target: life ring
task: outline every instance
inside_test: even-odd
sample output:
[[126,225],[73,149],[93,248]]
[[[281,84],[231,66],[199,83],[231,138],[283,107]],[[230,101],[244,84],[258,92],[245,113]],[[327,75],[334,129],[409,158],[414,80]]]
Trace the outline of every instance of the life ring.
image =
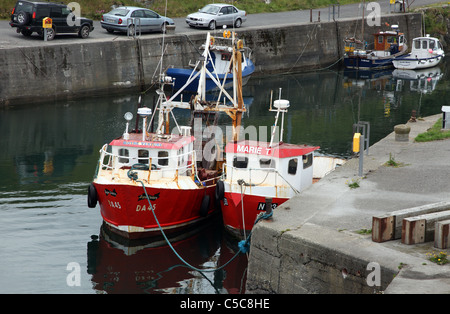
[[209,195],[205,195],[203,198],[200,209],[200,213],[199,211],[201,217],[206,217],[206,216],[208,213],[210,205],[210,197]]
[[224,30],[223,35],[224,38],[230,38],[231,34],[232,33],[228,30]]
[[217,180],[215,191],[215,196],[216,200],[220,201],[221,200],[224,198],[224,185],[223,181],[219,180],[218,182]]
[[97,203],[97,194],[95,186],[94,186],[92,182],[88,188],[88,207],[91,208],[95,208]]

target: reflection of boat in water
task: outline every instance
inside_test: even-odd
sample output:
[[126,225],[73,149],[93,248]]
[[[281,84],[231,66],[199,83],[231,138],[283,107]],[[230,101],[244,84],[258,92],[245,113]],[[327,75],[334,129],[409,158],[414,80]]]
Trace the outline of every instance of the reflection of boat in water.
[[[140,240],[125,241],[124,237],[119,237],[102,227],[100,238],[91,240],[87,246],[87,271],[92,277],[93,288],[97,291],[111,294],[122,293],[182,294],[205,293],[242,293],[241,287],[245,290],[245,272],[247,265],[247,258],[243,256],[232,261],[223,269],[213,272],[199,274],[191,269],[180,264],[180,260],[165,243],[152,242]],[[203,229],[181,239],[173,240],[173,246],[177,252],[191,263],[199,268],[211,268],[225,263],[235,254],[226,244],[222,236],[221,228],[217,228],[220,221],[213,221]]]
[[393,64],[395,68],[400,69],[420,69],[433,67],[439,64],[445,55],[443,49],[442,45],[438,39],[428,35],[427,37],[418,37],[413,39],[412,49],[410,53],[406,55],[397,57],[393,60]]
[[369,80],[374,80],[389,77],[393,76],[392,75],[392,69],[374,70],[358,70],[345,68],[344,71],[344,77],[352,79],[364,80],[371,79]]
[[415,70],[405,70],[395,69],[392,73],[394,79],[400,80],[409,81],[411,91],[417,91],[422,93],[426,93],[431,92],[435,89],[438,82],[443,76],[439,67],[435,67],[431,68]]

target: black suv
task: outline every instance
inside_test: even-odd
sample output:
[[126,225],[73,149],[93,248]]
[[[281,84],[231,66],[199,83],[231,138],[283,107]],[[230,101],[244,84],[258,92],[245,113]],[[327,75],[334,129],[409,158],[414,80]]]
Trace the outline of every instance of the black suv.
[[17,1],[16,5],[12,12],[11,19],[9,23],[11,27],[16,27],[18,32],[22,33],[25,36],[30,36],[34,31],[43,37],[44,29],[42,26],[42,20],[46,17],[50,17],[52,20],[52,28],[47,28],[47,40],[52,40],[56,34],[67,33],[78,33],[79,37],[83,38],[87,38],[89,34],[94,28],[92,20],[80,17],[76,17],[65,4],[57,3],[33,1]]

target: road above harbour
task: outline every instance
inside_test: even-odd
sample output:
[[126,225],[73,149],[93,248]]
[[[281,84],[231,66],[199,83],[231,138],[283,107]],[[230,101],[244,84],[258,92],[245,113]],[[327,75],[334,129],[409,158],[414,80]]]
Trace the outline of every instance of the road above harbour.
[[[30,37],[25,37],[18,33],[8,25],[9,21],[4,20],[0,22],[0,48],[27,47],[33,46],[70,44],[75,43],[85,43],[94,41],[115,40],[119,38],[126,38],[126,34],[109,34],[101,26],[99,21],[94,21],[95,29],[87,39],[81,39],[74,35],[63,35],[57,36],[52,42],[45,42],[35,34]],[[282,25],[310,23],[310,10],[287,11],[286,12],[272,13],[248,14],[248,19],[239,30],[244,31],[249,28],[272,25],[276,28]],[[356,4],[342,5],[339,10],[339,18],[336,7],[335,20],[341,20],[355,17],[362,14],[360,3]],[[206,29],[194,29],[189,27],[185,22],[185,17],[174,19],[176,27],[175,34],[187,34],[205,33]],[[320,11],[320,21],[325,22],[332,20],[333,16],[329,12],[329,7],[317,9],[312,10],[312,16],[313,22],[317,22]],[[415,0],[410,4],[410,9],[437,3],[446,3],[446,2],[430,0]],[[377,1],[380,5],[381,16],[389,14],[390,9],[389,5],[389,1]],[[142,38],[160,37],[159,33],[142,34]],[[367,17],[368,12],[364,13]],[[394,10],[393,5],[391,9]]]

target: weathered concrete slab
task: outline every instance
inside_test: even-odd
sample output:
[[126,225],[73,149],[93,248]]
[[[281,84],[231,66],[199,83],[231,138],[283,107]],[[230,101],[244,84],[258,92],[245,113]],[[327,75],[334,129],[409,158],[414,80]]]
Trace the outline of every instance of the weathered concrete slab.
[[[270,223],[264,222],[255,226],[259,236],[252,239],[251,257],[249,261],[249,275],[247,279],[247,292],[252,293],[306,293],[370,293],[386,289],[391,280],[398,271],[398,263],[395,256],[390,248],[375,248],[376,243],[367,241],[367,237],[352,233],[334,230],[307,222],[297,229],[287,231],[281,234],[275,233]],[[380,270],[379,287],[367,284],[367,279],[372,270],[371,265],[381,265]],[[402,258],[406,259],[407,255],[405,253]]]
[[384,292],[384,294],[449,294],[450,292],[450,272],[446,269],[447,265],[437,265],[429,262],[418,264],[410,263],[403,266],[402,268],[392,281]]
[[[271,222],[262,221],[254,229],[251,243],[247,283],[247,293],[372,293],[383,290],[387,293],[439,293],[450,291],[450,270],[447,265],[439,266],[429,261],[426,253],[435,249],[432,242],[415,245],[404,245],[398,240],[379,243],[372,241],[371,236],[358,234],[357,231],[370,229],[372,218],[384,215],[388,212],[394,212],[441,202],[450,202],[450,140],[421,143],[396,141],[393,133],[370,147],[370,153],[364,164],[364,179],[360,179],[360,188],[350,190],[345,182],[358,175],[358,159],[351,159],[341,167],[276,209]],[[431,126],[443,115],[439,114],[411,124],[411,139]],[[391,153],[399,161],[406,166],[394,168],[384,166]],[[371,270],[373,265],[379,265],[379,277]],[[370,286],[372,278],[380,278],[379,285]]]

